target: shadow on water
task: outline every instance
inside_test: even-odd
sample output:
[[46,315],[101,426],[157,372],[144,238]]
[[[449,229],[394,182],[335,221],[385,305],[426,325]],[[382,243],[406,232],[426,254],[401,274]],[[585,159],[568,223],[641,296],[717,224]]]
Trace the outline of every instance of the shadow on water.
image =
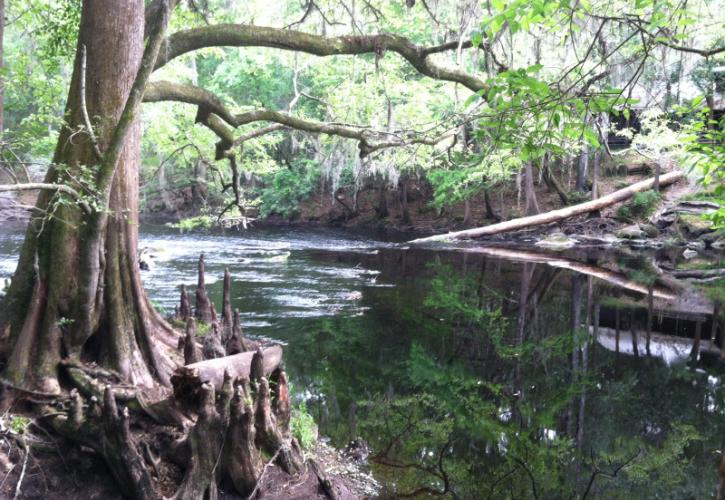
[[[287,344],[285,359],[298,402],[304,401],[320,425],[320,433],[342,448],[353,439],[370,444],[369,456],[360,444],[353,453],[366,458],[386,496],[444,495],[455,498],[639,498],[650,497],[703,498],[712,497],[718,482],[717,467],[725,433],[723,377],[723,280],[695,286],[663,276],[653,264],[672,263],[672,255],[613,256],[579,252],[565,258],[551,253],[470,246],[463,250],[409,249],[335,232],[266,230],[233,236],[181,235],[164,230],[146,229],[141,242],[155,256],[153,268],[142,275],[156,305],[171,312],[178,299],[178,284],[194,285],[197,254],[206,253],[208,284],[229,266],[233,277],[233,306],[241,309],[246,334],[273,338]],[[0,276],[8,276],[19,238],[0,238]],[[221,279],[208,286],[213,301],[221,304]]]

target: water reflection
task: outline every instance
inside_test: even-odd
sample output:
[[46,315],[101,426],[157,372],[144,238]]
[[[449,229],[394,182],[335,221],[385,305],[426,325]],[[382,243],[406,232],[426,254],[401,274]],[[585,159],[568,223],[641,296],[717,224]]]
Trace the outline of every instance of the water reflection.
[[636,261],[615,270],[596,261],[584,264],[543,256],[535,260],[519,254],[518,263],[483,250],[469,253],[385,250],[373,258],[335,256],[342,260],[381,269],[380,279],[395,282],[396,289],[366,289],[362,303],[371,309],[360,318],[333,318],[319,321],[290,350],[299,382],[313,389],[321,430],[340,444],[359,434],[374,448],[370,461],[388,496],[441,495],[463,498],[660,497],[712,497],[718,481],[717,462],[724,433],[720,353],[722,327],[713,321],[715,302],[707,295],[722,288],[699,289],[663,280]]
[[[604,256],[581,253],[563,259],[561,255],[470,246],[465,252],[429,249],[406,249],[349,235],[301,231],[255,231],[242,236],[184,235],[154,229],[143,232],[141,245],[155,254],[153,267],[142,274],[147,290],[158,307],[173,311],[181,282],[194,286],[197,254],[205,252],[210,296],[220,306],[222,269],[228,265],[233,276],[232,305],[241,310],[245,334],[271,337],[287,344],[285,360],[297,400],[304,399],[320,424],[321,432],[340,447],[359,437],[372,447],[368,462],[383,487],[382,496],[443,495],[455,498],[588,498],[712,497],[718,481],[717,467],[725,429],[721,352],[724,298],[722,279],[696,288],[661,274],[652,255]],[[18,233],[0,237],[0,277],[10,275],[22,236]]]

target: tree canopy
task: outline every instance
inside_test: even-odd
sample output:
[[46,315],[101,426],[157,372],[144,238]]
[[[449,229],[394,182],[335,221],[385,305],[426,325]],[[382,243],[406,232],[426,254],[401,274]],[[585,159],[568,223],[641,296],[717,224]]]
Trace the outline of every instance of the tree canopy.
[[[676,119],[677,105],[693,110],[722,107],[717,68],[725,61],[720,3],[652,0],[632,2],[465,2],[367,2],[352,6],[346,2],[309,0],[270,10],[265,2],[246,2],[243,6],[211,1],[180,3],[172,17],[170,29],[145,98],[143,192],[153,199],[158,193],[194,184],[200,162],[211,167],[213,204],[235,211],[261,206],[263,213],[287,213],[296,209],[269,189],[285,185],[295,200],[324,185],[332,195],[341,187],[354,193],[375,178],[394,188],[402,176],[426,175],[434,185],[438,206],[466,199],[492,185],[510,184],[527,162],[555,175],[573,156],[605,148],[614,114],[631,126],[630,110],[659,109],[680,123],[696,122],[693,112]],[[58,127],[79,13],[75,2],[30,2],[28,9],[12,5],[8,14],[8,143],[27,162],[47,156],[54,127]],[[152,20],[159,1],[147,5],[147,24]],[[32,54],[22,49],[29,41],[40,49]]]

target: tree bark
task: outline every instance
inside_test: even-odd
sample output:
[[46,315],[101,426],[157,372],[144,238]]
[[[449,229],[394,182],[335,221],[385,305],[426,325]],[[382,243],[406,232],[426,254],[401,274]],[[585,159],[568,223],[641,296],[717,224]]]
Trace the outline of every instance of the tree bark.
[[586,190],[586,183],[588,174],[589,154],[588,146],[585,144],[579,157],[577,167],[577,173],[576,180],[575,189],[582,192]]
[[[319,56],[370,54],[379,54],[385,51],[396,52],[409,62],[419,73],[440,80],[459,83],[474,92],[489,88],[484,81],[473,75],[437,64],[429,55],[458,48],[458,43],[450,43],[432,47],[419,47],[403,36],[386,33],[363,36],[349,36],[327,37],[288,29],[242,24],[222,24],[178,31],[167,38],[157,64],[157,69],[173,59],[188,52],[208,47],[226,46],[243,47],[267,47],[302,52]],[[463,41],[460,46],[465,49],[472,46],[471,41]]]
[[568,205],[569,203],[568,195],[556,178],[551,168],[551,163],[546,155],[542,160],[542,167],[543,171],[542,174],[543,179],[550,191],[554,191],[560,199],[563,205]]
[[485,214],[485,218],[491,220],[500,221],[501,217],[496,213],[491,202],[490,191],[489,189],[483,189],[484,196]]
[[[81,354],[119,373],[123,379],[143,387],[168,383],[173,364],[165,348],[176,348],[178,337],[149,303],[142,286],[137,259],[138,225],[138,171],[140,163],[140,125],[133,106],[126,106],[141,63],[143,49],[143,1],[101,2],[87,0],[83,3],[77,54],[66,107],[66,124],[61,130],[53,161],[45,180],[45,184],[64,184],[82,191],[73,180],[90,170],[95,174],[100,204],[107,203],[110,213],[100,210],[89,216],[72,203],[55,205],[59,195],[56,191],[42,191],[37,202],[39,213],[56,213],[49,219],[34,218],[29,225],[16,272],[0,313],[0,327],[9,326],[8,361],[3,377],[14,387],[53,395],[61,392],[58,378],[59,362],[64,353],[73,359],[80,359]],[[84,115],[90,117],[96,141],[92,141]],[[98,159],[97,150],[105,151],[104,159]],[[83,76],[92,84],[84,85]]]
[[[224,380],[225,372],[234,379],[241,379],[248,380],[252,379],[252,362],[257,351],[251,351],[229,356],[202,361],[177,368],[172,378],[176,397],[180,400],[187,399],[187,395],[205,383],[209,383],[217,390],[221,390]],[[272,346],[261,351],[263,355],[262,372],[265,377],[271,374],[279,365],[282,359],[282,348],[278,346]]]
[[471,207],[469,198],[464,201],[464,210],[463,225],[467,227],[469,227],[473,223]]
[[525,164],[524,181],[524,187],[526,203],[526,207],[525,210],[527,216],[539,214],[539,208],[534,187],[533,172],[533,166],[531,161],[527,161]]
[[407,184],[406,179],[400,179],[400,193],[401,215],[401,222],[404,224],[411,224],[411,219],[408,205]]
[[201,160],[197,160],[194,165],[194,176],[191,187],[192,193],[192,212],[197,215],[206,202],[206,198],[208,193],[207,182],[206,180],[207,172],[206,164]]
[[[4,67],[4,38],[5,16],[5,0],[0,0],[0,73]],[[0,75],[0,138],[4,131],[4,78]]]

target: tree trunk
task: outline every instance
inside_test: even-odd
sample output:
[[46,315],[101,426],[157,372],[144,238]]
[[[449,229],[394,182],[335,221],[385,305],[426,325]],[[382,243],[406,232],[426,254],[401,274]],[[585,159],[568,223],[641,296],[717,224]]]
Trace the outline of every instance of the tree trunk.
[[383,178],[380,183],[379,190],[379,201],[378,206],[376,210],[378,219],[383,219],[388,217],[389,213],[387,199],[387,188],[386,183]]
[[661,172],[662,168],[661,167],[662,157],[659,157],[655,163],[655,170],[653,188],[652,188],[655,192],[659,192],[660,190],[660,182]]
[[586,190],[586,183],[588,172],[589,157],[588,146],[585,144],[579,157],[577,169],[577,175],[576,180],[575,189],[582,192]]
[[200,159],[198,159],[194,164],[193,178],[191,187],[192,195],[192,211],[194,214],[198,214],[201,208],[205,205],[208,192],[207,182],[206,179],[207,171],[206,164]]
[[[37,202],[38,213],[55,213],[50,219],[34,218],[29,225],[17,268],[0,317],[0,330],[8,329],[6,381],[15,387],[51,394],[59,394],[58,369],[62,356],[78,360],[81,355],[117,372],[126,380],[142,387],[151,387],[158,383],[168,384],[173,364],[162,349],[164,345],[175,349],[178,337],[149,303],[142,286],[137,258],[138,224],[138,173],[140,162],[140,122],[134,118],[125,137],[110,185],[109,214],[101,210],[88,217],[73,203],[55,204],[61,195],[54,191],[42,191]],[[83,4],[77,54],[66,107],[66,126],[61,130],[53,161],[46,177],[46,183],[77,185],[73,180],[91,168],[101,186],[104,179],[97,152],[108,148],[135,79],[143,52],[144,28],[144,4],[142,0],[103,2],[86,0]],[[81,91],[84,86],[87,114],[95,132],[97,148],[86,130]]]
[[608,113],[600,113],[599,118],[600,140],[602,141],[602,145],[595,152],[593,160],[592,185],[592,200],[599,198],[599,180],[601,168],[601,164],[602,156],[606,148],[608,140],[610,122]]
[[402,224],[410,224],[411,220],[408,205],[407,187],[407,183],[405,179],[400,179],[400,197],[402,220]]
[[4,131],[4,79],[1,75],[4,67],[4,36],[5,14],[5,0],[0,0],[0,137]]
[[473,224],[471,205],[470,206],[470,201],[471,200],[467,199],[464,202],[464,210],[463,225],[467,227],[468,227]]
[[526,203],[526,215],[535,215],[539,213],[539,209],[534,188],[533,171],[533,166],[531,161],[527,161],[525,164],[524,183],[524,187]]
[[563,205],[569,205],[569,200],[566,192],[557,180],[551,169],[551,164],[548,160],[547,155],[542,159],[543,179],[550,191],[556,192]]
[[497,214],[494,209],[491,201],[489,189],[484,189],[483,193],[484,193],[485,214],[485,218],[491,220],[500,221],[501,217]]

